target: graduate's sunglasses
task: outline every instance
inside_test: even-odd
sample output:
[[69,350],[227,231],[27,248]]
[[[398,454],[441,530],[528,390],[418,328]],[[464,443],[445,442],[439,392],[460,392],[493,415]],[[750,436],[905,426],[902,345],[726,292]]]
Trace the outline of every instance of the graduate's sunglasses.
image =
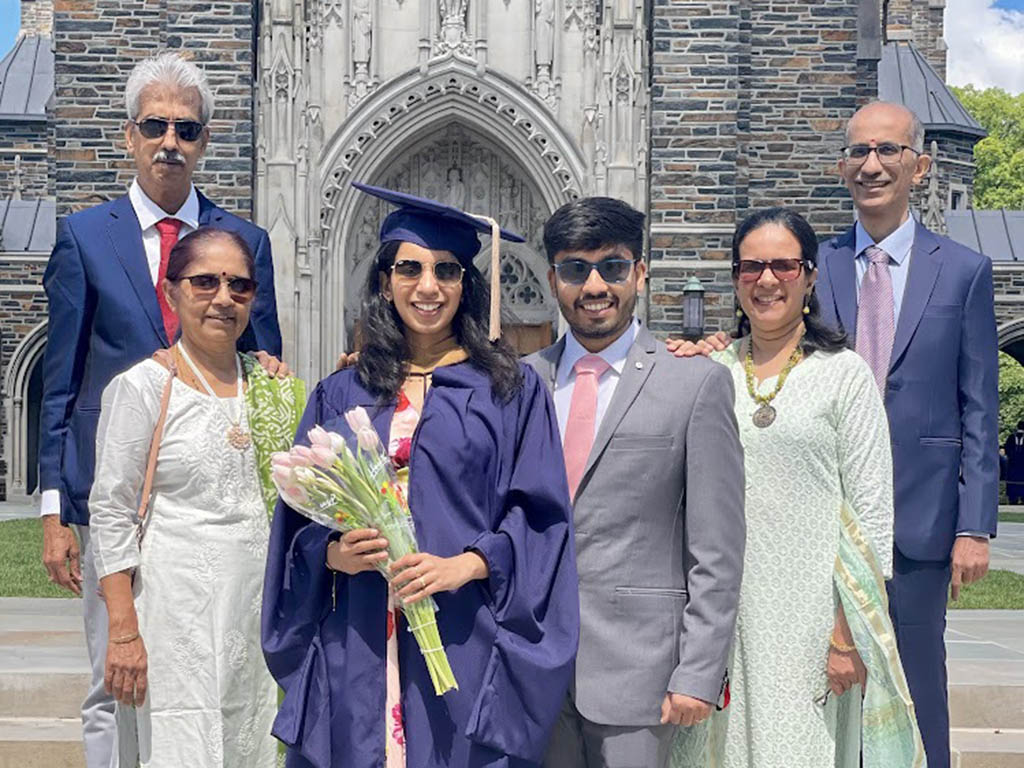
[[160,118],[148,118],[141,121],[131,120],[138,128],[143,137],[147,139],[155,139],[164,136],[167,131],[169,125],[173,123],[176,136],[183,141],[191,143],[197,140],[203,132],[204,124],[196,121],[188,120],[181,120],[171,121]]
[[633,263],[631,259],[609,258],[595,263],[579,259],[567,259],[554,265],[554,269],[561,280],[566,283],[576,285],[585,284],[593,270],[597,270],[602,280],[609,284],[619,284],[625,282],[629,277]]
[[740,260],[733,268],[734,277],[741,282],[757,282],[766,268],[770,269],[776,279],[782,282],[787,282],[796,279],[801,274],[803,263],[801,259],[776,259],[768,261],[754,260]]
[[[432,266],[434,278],[438,283],[454,285],[461,282],[465,269],[460,263],[448,261],[435,262]],[[403,279],[412,281],[420,279],[425,266],[423,262],[409,259],[395,261],[391,268],[394,274]]]
[[187,280],[191,284],[193,297],[200,299],[211,298],[217,294],[222,283],[226,283],[231,297],[235,302],[246,303],[253,299],[258,285],[256,281],[250,278],[237,276],[209,274],[197,274],[199,275],[183,276],[173,279],[179,281]]

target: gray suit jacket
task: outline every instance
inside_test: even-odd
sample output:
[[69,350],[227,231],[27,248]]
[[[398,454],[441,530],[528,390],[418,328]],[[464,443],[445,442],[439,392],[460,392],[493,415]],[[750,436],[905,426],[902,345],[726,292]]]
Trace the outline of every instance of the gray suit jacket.
[[[703,357],[677,359],[641,327],[598,433],[574,501],[576,554],[580,583],[581,632],[573,690],[576,707],[585,718],[604,725],[649,726],[659,723],[662,702],[667,690],[717,702],[733,634],[741,579],[745,541],[743,456],[735,417],[733,382],[726,368]],[[552,390],[565,339],[526,358]]]

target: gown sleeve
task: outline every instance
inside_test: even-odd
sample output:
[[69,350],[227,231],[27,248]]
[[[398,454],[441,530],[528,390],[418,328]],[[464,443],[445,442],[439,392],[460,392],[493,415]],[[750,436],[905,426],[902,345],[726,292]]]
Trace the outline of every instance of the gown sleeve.
[[103,392],[100,417],[97,430],[95,475],[89,498],[91,536],[98,579],[119,572],[137,568],[140,561],[136,519],[140,496],[144,483],[149,451],[159,411],[159,393],[146,386],[144,380],[147,372],[140,366],[114,378]]
[[892,453],[886,412],[871,371],[861,359],[851,357],[837,403],[837,431],[839,470],[844,495],[875,551],[882,574],[887,579],[892,578],[894,509],[893,504],[893,476]]
[[[273,734],[291,747],[301,742],[303,754],[330,754],[329,702],[326,661],[318,635],[319,624],[330,610],[334,574],[326,567],[326,548],[332,531],[310,521],[279,500],[272,521],[264,586],[261,625],[262,647],[268,668],[285,693],[273,729]],[[307,432],[336,414],[326,399],[322,382],[310,398],[297,430],[295,443],[308,445]]]
[[539,763],[569,684],[579,638],[579,598],[568,490],[557,420],[550,395],[532,369],[527,369],[516,415],[515,433],[507,436],[513,461],[504,514],[496,530],[484,532],[468,547],[484,556],[490,569],[484,588],[497,623],[497,637],[468,723],[466,736],[480,744]]

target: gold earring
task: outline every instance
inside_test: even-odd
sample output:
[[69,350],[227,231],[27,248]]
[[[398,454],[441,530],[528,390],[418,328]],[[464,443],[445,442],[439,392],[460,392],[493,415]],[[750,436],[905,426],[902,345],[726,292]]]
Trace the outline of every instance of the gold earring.
[[737,318],[742,318],[744,314],[742,308],[737,308],[736,313],[735,313]]

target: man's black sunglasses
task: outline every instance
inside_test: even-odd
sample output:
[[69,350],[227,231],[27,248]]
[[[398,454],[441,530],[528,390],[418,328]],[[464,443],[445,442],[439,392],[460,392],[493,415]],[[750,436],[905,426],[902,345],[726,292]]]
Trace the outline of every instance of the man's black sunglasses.
[[553,266],[559,278],[565,283],[577,285],[583,285],[589,278],[592,270],[596,269],[604,282],[610,284],[619,284],[628,280],[634,260],[618,258],[609,258],[595,263],[579,259],[567,259]]
[[186,142],[194,142],[199,138],[205,126],[200,122],[189,120],[182,120],[170,121],[165,119],[152,117],[139,121],[132,120],[144,138],[155,139],[164,136],[167,131],[169,125],[173,122],[175,133],[177,137]]

